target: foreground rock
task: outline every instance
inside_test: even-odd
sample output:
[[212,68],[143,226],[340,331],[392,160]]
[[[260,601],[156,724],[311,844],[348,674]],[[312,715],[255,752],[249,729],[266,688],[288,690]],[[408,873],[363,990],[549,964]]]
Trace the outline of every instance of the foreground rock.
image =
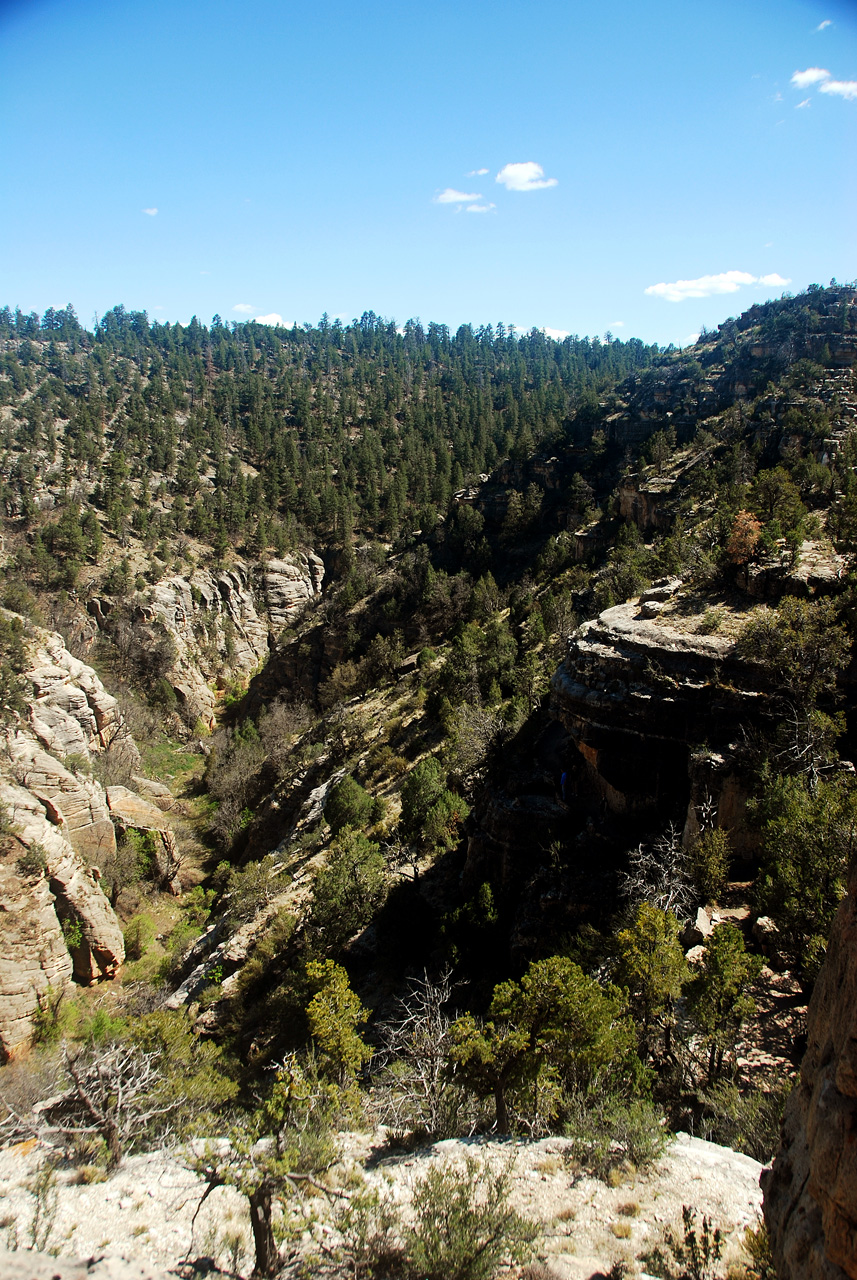
[[857,858],[851,865],[848,892],[835,919],[826,959],[810,1003],[807,1032],[808,1042],[798,1084],[787,1105],[780,1151],[764,1181],[765,1215],[771,1237],[779,1280],[853,1280],[857,1275]]
[[[625,1261],[628,1276],[643,1276],[646,1266],[639,1258],[661,1241],[665,1227],[679,1224],[684,1203],[707,1215],[729,1235],[724,1267],[740,1256],[740,1240],[745,1228],[757,1224],[761,1196],[757,1185],[761,1166],[747,1156],[680,1134],[651,1173],[629,1175],[615,1188],[579,1174],[570,1158],[569,1140],[557,1138],[536,1142],[449,1140],[408,1155],[388,1157],[367,1170],[364,1163],[382,1133],[341,1135],[342,1162],[331,1172],[337,1184],[352,1192],[360,1175],[390,1198],[406,1217],[414,1184],[437,1163],[459,1165],[472,1156],[498,1169],[513,1162],[513,1203],[539,1225],[539,1251],[559,1280],[585,1280]],[[220,1187],[207,1198],[194,1222],[205,1185],[177,1159],[158,1152],[128,1158],[108,1183],[77,1185],[72,1169],[60,1169],[58,1206],[50,1241],[81,1257],[107,1253],[154,1268],[171,1269],[182,1259],[208,1255],[224,1270],[249,1274],[253,1264],[247,1201],[232,1188]],[[23,1241],[35,1201],[26,1187],[42,1156],[30,1143],[0,1153],[0,1192],[6,1213]],[[304,1235],[302,1249],[317,1252],[319,1241],[327,1245],[326,1256],[312,1263],[312,1275],[352,1276],[351,1267],[331,1261],[337,1241],[322,1200],[311,1201],[320,1221]],[[97,1280],[126,1280],[121,1272],[97,1274]],[[78,1274],[57,1272],[63,1280],[78,1280]],[[299,1274],[300,1259],[288,1274]]]
[[146,1263],[117,1256],[102,1255],[84,1260],[75,1258],[57,1256],[26,1250],[11,1252],[0,1248],[0,1274],[6,1280],[168,1280],[167,1273]]

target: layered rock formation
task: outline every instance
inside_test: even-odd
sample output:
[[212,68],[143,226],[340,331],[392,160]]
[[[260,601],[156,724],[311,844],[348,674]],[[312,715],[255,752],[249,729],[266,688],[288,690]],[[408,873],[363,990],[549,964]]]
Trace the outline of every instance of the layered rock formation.
[[169,822],[160,808],[124,786],[115,785],[107,788],[107,802],[112,820],[120,831],[134,831],[152,833],[154,837],[154,854],[159,885],[177,896],[182,892],[179,877],[180,861],[176,839]]
[[50,995],[60,996],[73,977],[84,984],[113,976],[124,959],[124,944],[120,925],[98,883],[99,871],[86,865],[33,793],[7,781],[0,783],[0,803],[15,835],[7,840],[0,863],[0,1060],[10,1057],[28,1044],[34,1016]]
[[847,894],[836,917],[824,965],[813,994],[808,1014],[807,1047],[798,1083],[787,1104],[780,1150],[771,1169],[763,1175],[764,1208],[779,1280],[855,1280],[857,1276],[857,858],[851,864]]
[[[727,793],[733,821],[742,807],[733,794],[736,782],[729,761],[729,749],[740,725],[752,717],[765,688],[765,674],[756,666],[734,657],[734,640],[727,634],[700,634],[698,617],[664,612],[677,587],[669,583],[645,593],[639,600],[615,606],[579,628],[569,642],[568,655],[551,680],[552,710],[568,732],[577,750],[575,790],[592,798],[603,812],[643,819],[660,816],[691,798],[693,764],[719,796]],[[694,752],[703,743],[706,750]]]
[[61,759],[70,755],[89,757],[90,753],[110,749],[124,753],[129,767],[139,768],[139,753],[115,700],[104,688],[94,670],[68,652],[61,636],[38,628],[30,628],[27,649],[28,663],[22,678],[32,686],[32,696],[28,699],[29,711],[28,722],[33,735],[46,750]]
[[[294,621],[306,603],[320,594],[324,575],[323,562],[312,552],[301,552],[253,566],[236,559],[229,568],[217,572],[198,568],[190,578],[175,575],[158,583],[133,602],[133,617],[143,629],[141,640],[145,645],[145,628],[153,626],[172,643],[172,655],[164,673],[179,699],[186,722],[191,723],[200,718],[213,728],[217,696],[214,687],[226,668],[242,674],[254,670],[265,657],[274,638]],[[92,598],[87,607],[100,626],[109,628],[113,603],[108,599]]]
[[100,886],[100,868],[117,853],[117,830],[151,831],[156,834],[161,885],[179,893],[177,842],[162,808],[122,786],[105,789],[90,771],[107,750],[129,773],[140,766],[140,755],[115,700],[107,693],[94,671],[67,652],[59,635],[29,627],[25,645],[27,661],[21,677],[26,711],[8,724],[0,739],[0,802],[7,832],[0,853],[0,1060],[21,1051],[29,1043],[35,1014],[74,980],[86,984],[113,977],[124,958],[123,930]]

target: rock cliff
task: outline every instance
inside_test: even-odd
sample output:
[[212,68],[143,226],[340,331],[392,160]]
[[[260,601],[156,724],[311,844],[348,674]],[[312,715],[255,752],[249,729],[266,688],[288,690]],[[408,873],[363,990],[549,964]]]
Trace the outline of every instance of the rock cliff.
[[[254,670],[268,654],[270,645],[283,628],[293,622],[305,604],[320,594],[324,575],[323,562],[312,552],[302,552],[250,566],[239,560],[219,572],[199,568],[189,577],[175,576],[162,580],[131,601],[132,619],[139,629],[141,643],[146,644],[146,628],[155,628],[150,635],[153,642],[158,632],[169,639],[172,649],[164,675],[176,692],[185,721],[190,724],[200,718],[212,728],[217,697],[215,688],[226,670],[245,674]],[[93,597],[87,607],[100,626],[110,630],[114,603],[107,598]]]
[[26,1047],[32,1033],[34,1017],[50,996],[59,997],[73,978],[84,984],[113,976],[125,958],[121,927],[98,883],[99,873],[86,865],[32,792],[8,782],[0,782],[0,800],[13,835],[5,840],[0,867],[0,1060],[5,1060]]
[[[125,958],[121,925],[100,886],[100,867],[117,853],[117,829],[156,832],[161,885],[179,893],[178,852],[169,820],[158,806],[121,785],[105,788],[91,772],[108,750],[129,774],[140,767],[140,755],[115,699],[107,693],[93,669],[69,654],[59,635],[32,627],[26,630],[24,667],[20,677],[25,711],[10,717],[0,737],[0,802],[5,829],[0,854],[0,1061],[26,1048],[33,1030],[33,1019],[49,998],[59,997],[72,980],[85,984],[113,977]],[[141,778],[137,786],[154,786]]]
[[[729,767],[731,749],[740,725],[752,717],[767,684],[762,669],[734,657],[734,637],[726,626],[723,634],[702,634],[702,611],[684,613],[675,582],[645,592],[641,598],[607,609],[597,618],[582,625],[570,640],[567,656],[551,680],[551,708],[571,738],[578,754],[570,761],[576,791],[596,804],[600,812],[643,820],[660,818],[691,798],[694,772],[701,770],[718,798],[735,790],[735,778]],[[733,821],[741,803],[730,797]]]
[[779,1280],[854,1280],[857,1275],[857,857],[851,864],[848,891],[835,920],[825,962],[813,994],[808,1014],[807,1047],[798,1083],[787,1104],[780,1149],[770,1171],[763,1174],[764,1208]]

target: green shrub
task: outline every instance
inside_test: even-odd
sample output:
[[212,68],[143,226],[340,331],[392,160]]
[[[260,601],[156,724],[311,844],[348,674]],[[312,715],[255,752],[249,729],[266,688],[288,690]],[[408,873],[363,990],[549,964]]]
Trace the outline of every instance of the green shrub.
[[657,1108],[645,1099],[627,1100],[591,1093],[574,1095],[571,1101],[565,1131],[571,1142],[569,1156],[575,1164],[604,1181],[608,1181],[612,1172],[624,1165],[640,1171],[649,1167],[662,1155],[670,1135]]
[[74,951],[82,945],[84,936],[82,924],[80,920],[76,918],[68,918],[62,921],[62,930],[66,945],[69,951]]
[[716,1266],[722,1254],[725,1238],[721,1230],[713,1227],[710,1217],[703,1216],[701,1225],[696,1227],[697,1214],[691,1207],[685,1205],[682,1209],[682,1232],[680,1236],[669,1229],[666,1234],[666,1244],[675,1262],[680,1269],[679,1280],[714,1280]]
[[16,864],[18,872],[23,876],[44,876],[47,871],[47,853],[44,847],[38,842],[34,842],[19,855]]
[[744,1153],[764,1164],[772,1158],[779,1145],[782,1117],[791,1086],[788,1081],[774,1081],[770,1089],[755,1089],[743,1094],[734,1082],[725,1080],[717,1083],[703,1095],[705,1111],[699,1134],[706,1139]]
[[505,1258],[519,1264],[527,1260],[537,1231],[536,1225],[516,1212],[509,1204],[512,1176],[511,1163],[496,1173],[487,1162],[468,1156],[463,1168],[432,1166],[415,1186],[413,1196],[414,1225],[406,1231],[406,1252],[415,1272],[428,1280],[488,1280]]
[[136,916],[129,922],[124,932],[125,954],[128,961],[138,961],[146,954],[154,939],[157,931],[154,921],[150,915],[144,913]]
[[339,1202],[335,1212],[335,1225],[343,1239],[342,1258],[348,1263],[354,1276],[373,1277],[377,1275],[400,1274],[402,1251],[397,1239],[400,1227],[400,1216],[397,1208],[390,1198],[377,1189],[364,1186],[347,1199]]
[[331,788],[324,809],[324,815],[335,835],[347,827],[359,829],[368,825],[373,815],[374,801],[367,791],[350,775],[347,775]]
[[730,863],[731,849],[727,833],[719,828],[704,831],[691,848],[689,863],[690,874],[698,891],[705,902],[717,902],[725,888]]

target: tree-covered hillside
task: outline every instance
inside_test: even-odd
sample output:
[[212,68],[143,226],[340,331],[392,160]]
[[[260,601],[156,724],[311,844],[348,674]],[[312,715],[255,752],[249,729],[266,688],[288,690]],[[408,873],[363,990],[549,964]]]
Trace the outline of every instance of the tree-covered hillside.
[[[854,839],[857,792],[843,754],[852,754],[857,516],[857,289],[833,284],[755,307],[679,352],[622,342],[392,324],[369,314],[349,326],[161,325],[117,307],[87,333],[68,309],[41,317],[0,312],[0,431],[3,527],[0,643],[10,772],[16,732],[38,734],[38,673],[27,676],[28,626],[50,623],[118,695],[149,771],[170,782],[181,846],[183,897],[160,893],[147,844],[130,840],[98,873],[124,926],[129,962],[117,1009],[172,1006],[183,1037],[217,1044],[245,1103],[272,1063],[287,1064],[265,1106],[245,1112],[260,1134],[304,1123],[275,1090],[324,1106],[324,1134],[360,1109],[417,1139],[477,1128],[579,1134],[581,1162],[608,1174],[612,1151],[655,1150],[659,1112],[766,1157],[790,1072],[788,1035],[768,1057],[758,1054],[759,1008],[778,982],[797,1007],[818,973]],[[136,785],[106,745],[80,785]]]
[[239,545],[257,554],[298,544],[343,546],[354,535],[392,538],[415,528],[431,528],[464,484],[508,456],[524,458],[536,448],[560,444],[568,418],[650,363],[658,351],[641,343],[570,338],[558,344],[537,331],[521,338],[503,328],[460,328],[453,337],[445,326],[409,321],[401,330],[371,313],[347,326],[323,318],[316,328],[274,329],[256,324],[150,324],[146,315],[115,307],[87,333],[69,308],[39,316],[0,311],[1,398],[14,412],[5,420],[6,482],[3,495],[7,513],[33,525],[36,486],[55,470],[72,493],[62,528],[48,535],[45,550],[65,568],[97,557],[99,524],[121,542],[136,532],[151,546],[189,533],[222,554]]

